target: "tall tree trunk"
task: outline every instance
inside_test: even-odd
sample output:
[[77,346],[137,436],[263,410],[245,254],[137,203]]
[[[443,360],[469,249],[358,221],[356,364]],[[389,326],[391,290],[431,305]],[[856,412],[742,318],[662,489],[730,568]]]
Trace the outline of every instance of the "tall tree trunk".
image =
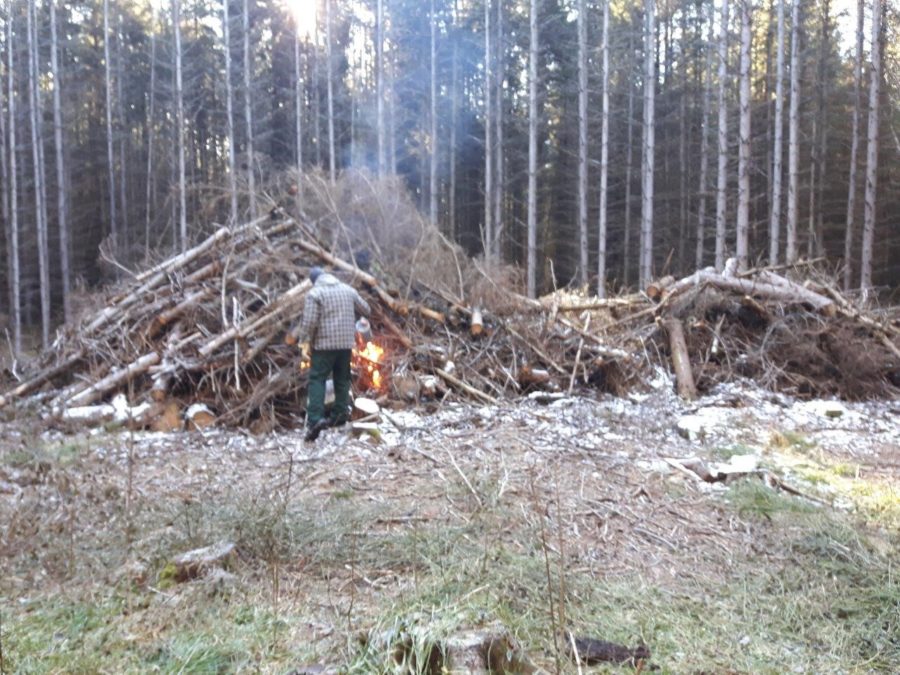
[[751,157],[750,152],[751,117],[750,98],[751,60],[751,0],[740,0],[741,26],[739,93],[740,115],[739,126],[738,205],[736,223],[736,253],[739,270],[747,269],[749,253],[750,168]]
[[705,248],[706,212],[707,208],[709,159],[709,134],[712,85],[713,42],[715,18],[715,11],[713,3],[708,3],[708,35],[706,43],[707,55],[705,70],[706,81],[704,85],[703,106],[701,121],[701,129],[698,208],[696,254],[695,264],[697,269],[701,269],[703,265]]
[[883,9],[883,0],[873,0],[872,36],[870,54],[871,62],[869,92],[869,101],[866,176],[860,282],[861,289],[866,293],[872,288],[872,260],[875,234],[879,137],[879,105],[882,67],[881,56],[881,29]]
[[[588,284],[588,232],[587,228],[588,212],[588,163],[587,78],[587,31],[586,0],[578,0],[577,17],[578,52],[578,161],[577,206],[577,229],[579,236],[579,280],[582,285]],[[598,288],[602,288],[602,278],[598,278]]]
[[148,109],[146,126],[147,148],[146,180],[144,241],[145,255],[149,253],[150,244],[151,206],[154,202],[154,187],[155,183],[154,174],[154,131],[156,92],[156,66],[157,44],[156,7],[154,3],[150,2],[151,19],[150,24],[150,77]]
[[68,322],[71,317],[70,286],[71,275],[69,257],[69,236],[67,179],[64,156],[62,107],[61,102],[61,76],[58,55],[59,47],[56,14],[56,4],[58,0],[50,0],[51,58],[51,73],[53,81],[53,109],[57,188],[57,212],[59,236],[60,262],[60,270],[64,316],[64,321]]
[[772,192],[769,229],[769,263],[776,266],[779,262],[781,227],[781,213],[783,162],[784,75],[784,23],[785,17],[784,4],[785,0],[778,0],[777,15],[775,108],[772,176]]
[[800,57],[800,14],[799,10],[800,0],[793,0],[792,11],[790,81],[789,130],[788,151],[788,195],[787,212],[786,263],[796,263],[798,253],[797,248],[799,190],[799,113],[801,68]]
[[655,63],[655,0],[645,0],[646,28],[644,47],[645,54],[644,93],[644,139],[642,155],[642,202],[640,256],[640,284],[643,288],[650,282],[653,272],[653,215],[655,148],[655,95],[656,72]]
[[493,180],[494,167],[493,162],[493,70],[493,54],[491,44],[491,0],[484,0],[485,39],[484,66],[484,104],[485,108],[484,119],[485,174],[484,183],[484,254],[489,261],[492,257],[492,244],[494,237],[492,204],[494,195]]
[[538,120],[537,87],[539,44],[538,21],[539,0],[530,0],[530,10],[529,23],[530,31],[528,93],[529,118],[527,212],[527,243],[526,286],[528,297],[534,298],[536,294],[537,238],[537,177],[538,141],[537,136]]
[[602,99],[601,122],[600,186],[599,191],[598,255],[598,270],[597,293],[600,298],[606,297],[607,232],[608,172],[609,120],[609,0],[604,0],[603,7],[601,41],[601,95]]
[[114,144],[113,109],[112,99],[113,95],[112,68],[110,47],[109,0],[103,0],[104,63],[105,69],[105,85],[106,131],[108,171],[108,179],[110,218],[110,234],[115,248],[118,244],[118,226],[117,215],[115,171]]
[[302,71],[301,52],[301,38],[298,26],[294,38],[295,95],[295,161],[298,172],[302,172],[303,168],[303,102],[304,84]]
[[188,243],[186,205],[186,166],[184,140],[185,132],[182,67],[181,22],[181,0],[173,0],[173,25],[175,45],[175,99],[176,113],[177,159],[178,167],[179,241],[182,252],[187,249]]
[[[623,281],[627,287],[631,278],[631,263],[632,259],[631,252],[632,226],[632,191],[634,156],[633,148],[634,126],[634,84],[629,80],[626,84],[628,91],[628,105],[626,143],[625,201],[624,218],[623,259]],[[634,49],[633,40],[633,32],[629,30],[628,48],[630,55]]]
[[326,73],[328,141],[329,151],[329,174],[332,184],[336,181],[335,133],[334,122],[333,64],[332,25],[332,0],[325,0],[326,16]]
[[431,223],[436,226],[438,222],[438,183],[437,179],[438,167],[438,127],[437,118],[438,114],[437,97],[437,21],[435,13],[435,1],[431,0],[430,5],[430,131],[431,139],[429,177],[429,214]]
[[494,215],[493,219],[494,229],[494,236],[492,244],[492,256],[498,260],[502,259],[500,246],[504,235],[503,208],[504,196],[504,117],[503,90],[505,74],[503,15],[503,0],[497,0],[496,7],[497,12],[496,17],[495,62],[494,84],[495,92],[494,118],[495,126],[495,148],[494,157],[495,169],[494,192]]
[[825,255],[824,227],[824,208],[825,180],[827,164],[828,121],[828,110],[829,90],[827,76],[827,63],[831,49],[830,0],[823,0],[821,8],[821,28],[817,91],[818,104],[817,118],[820,122],[817,159],[818,192],[814,228],[814,246],[810,257]]
[[[225,57],[225,69],[226,129],[228,149],[228,179],[230,202],[230,210],[229,223],[234,224],[238,219],[238,203],[236,165],[235,131],[234,126],[234,96],[232,82],[231,33],[230,0],[222,0],[223,8],[223,49]],[[300,142],[298,137],[298,148]]]
[[690,171],[687,159],[687,148],[689,131],[687,105],[691,69],[688,63],[687,52],[688,36],[687,13],[685,8],[682,8],[679,26],[682,38],[680,58],[682,62],[680,66],[681,89],[679,97],[679,195],[678,199],[679,207],[678,242],[677,246],[678,254],[678,270],[685,270],[689,200],[687,185]]
[[451,79],[451,108],[449,160],[449,224],[448,231],[451,242],[457,237],[456,210],[457,164],[457,132],[459,105],[458,101],[459,73],[458,61],[459,57],[458,42],[459,38],[457,22],[459,17],[458,0],[453,1],[452,34]]
[[249,200],[250,218],[255,218],[257,212],[255,174],[255,158],[252,103],[253,98],[252,81],[253,62],[251,57],[250,40],[249,0],[243,0],[243,59],[244,81],[244,98],[246,133],[247,172]]
[[120,10],[117,14],[116,49],[116,67],[117,71],[116,84],[117,91],[116,100],[116,126],[124,132],[119,134],[119,158],[120,172],[118,185],[119,191],[119,212],[121,216],[121,234],[126,251],[130,244],[130,233],[127,194],[127,171],[126,152],[132,136],[127,130],[124,109],[123,78],[122,74],[126,72],[123,61],[122,52],[122,43],[124,39],[122,14]]
[[385,95],[384,86],[384,0],[377,0],[376,15],[376,34],[375,38],[376,58],[376,116],[377,154],[377,164],[378,174],[382,176],[387,172],[386,157]]
[[50,291],[48,235],[42,123],[42,111],[40,91],[40,71],[38,61],[38,47],[35,0],[29,0],[27,11],[27,44],[29,60],[28,84],[30,103],[31,134],[35,193],[35,215],[38,256],[41,314],[42,344],[45,349],[49,346],[50,322]]
[[725,260],[727,189],[728,142],[726,90],[727,82],[729,4],[728,0],[723,0],[721,10],[720,31],[718,49],[718,154],[716,200],[715,267],[720,270],[723,268]]
[[8,100],[7,104],[9,119],[8,129],[9,169],[9,248],[8,252],[10,299],[13,334],[13,349],[16,355],[21,353],[22,318],[21,313],[21,275],[19,249],[17,156],[15,72],[16,74],[13,22],[13,15],[11,8],[7,25],[7,70]]
[[859,148],[859,133],[862,99],[862,68],[864,44],[864,0],[857,0],[856,52],[854,66],[854,107],[852,119],[851,145],[846,220],[843,285],[844,291],[849,291],[852,283],[852,276],[853,268],[852,263],[857,184],[857,172]]

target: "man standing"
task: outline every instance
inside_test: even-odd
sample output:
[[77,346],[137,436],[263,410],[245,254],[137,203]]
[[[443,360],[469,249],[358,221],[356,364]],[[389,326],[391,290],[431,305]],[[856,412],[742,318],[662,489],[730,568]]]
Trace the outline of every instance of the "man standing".
[[[355,343],[355,332],[356,312],[367,317],[370,312],[369,306],[354,289],[318,267],[313,267],[308,275],[314,286],[306,296],[301,327],[301,349],[307,350],[311,344],[311,366],[309,370],[306,441],[315,441],[325,428],[346,423],[349,416],[351,373],[351,353]],[[326,380],[330,373],[333,379],[335,398],[331,419],[326,418],[324,409]]]

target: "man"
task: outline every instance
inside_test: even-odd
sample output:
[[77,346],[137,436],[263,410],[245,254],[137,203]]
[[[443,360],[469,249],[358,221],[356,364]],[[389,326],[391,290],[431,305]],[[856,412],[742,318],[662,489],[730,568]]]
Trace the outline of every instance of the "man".
[[[351,373],[351,353],[355,343],[355,332],[356,312],[367,317],[370,312],[369,306],[354,289],[319,267],[312,267],[309,277],[314,286],[306,296],[301,327],[301,350],[311,348],[311,366],[309,370],[306,441],[314,442],[325,428],[345,424],[349,416]],[[325,418],[324,402],[325,398],[326,380],[330,373],[333,379],[335,398],[331,419]]]

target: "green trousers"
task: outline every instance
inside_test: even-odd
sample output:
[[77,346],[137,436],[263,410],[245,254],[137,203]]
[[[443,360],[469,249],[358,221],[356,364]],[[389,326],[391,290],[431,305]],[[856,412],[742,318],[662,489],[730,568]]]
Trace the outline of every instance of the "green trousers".
[[330,374],[333,380],[335,397],[334,405],[331,417],[334,422],[346,421],[349,416],[351,373],[351,350],[312,350],[308,384],[307,427],[311,427],[325,416],[325,403],[326,381]]

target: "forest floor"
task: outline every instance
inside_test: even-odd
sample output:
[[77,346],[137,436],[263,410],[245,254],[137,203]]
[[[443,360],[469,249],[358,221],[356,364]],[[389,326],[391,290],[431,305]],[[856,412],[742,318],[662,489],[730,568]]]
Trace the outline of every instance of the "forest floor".
[[[845,403],[838,413],[817,402],[801,402],[747,386],[724,386],[695,404],[682,404],[662,381],[657,389],[625,399],[569,397],[545,405],[533,399],[491,408],[451,403],[393,413],[399,429],[385,422],[380,442],[331,429],[314,445],[303,443],[301,431],[258,436],[223,430],[169,434],[51,429],[23,418],[0,425],[0,605],[3,672],[321,672],[332,665],[344,672],[388,672],[389,654],[371,637],[407,634],[414,648],[472,627],[504,625],[536,665],[553,673],[580,671],[556,636],[562,624],[575,634],[651,649],[649,664],[664,673],[897,673],[900,656],[900,402]],[[753,475],[730,483],[707,484],[664,460],[699,456],[713,462],[749,455],[777,479],[773,487]],[[237,544],[227,572],[182,583],[172,580],[170,560],[177,554],[221,541]],[[584,672],[635,672],[634,666],[604,665]]]

